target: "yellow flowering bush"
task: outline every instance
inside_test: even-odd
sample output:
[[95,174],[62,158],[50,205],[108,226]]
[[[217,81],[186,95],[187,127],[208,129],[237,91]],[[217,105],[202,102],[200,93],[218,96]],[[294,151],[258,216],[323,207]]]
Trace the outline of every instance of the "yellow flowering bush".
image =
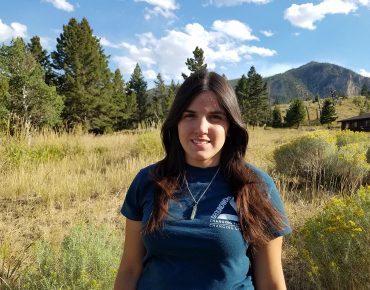
[[370,186],[366,187],[362,187],[352,196],[339,197],[332,198],[321,212],[317,215],[307,220],[301,230],[297,239],[298,250],[310,269],[307,274],[308,276],[318,289],[370,289],[370,278],[369,274],[370,256],[370,235],[369,231],[370,221]]
[[337,133],[336,134],[336,143],[339,147],[354,143],[368,143],[369,141],[369,136],[367,133],[363,132],[355,132],[348,130],[344,130]]

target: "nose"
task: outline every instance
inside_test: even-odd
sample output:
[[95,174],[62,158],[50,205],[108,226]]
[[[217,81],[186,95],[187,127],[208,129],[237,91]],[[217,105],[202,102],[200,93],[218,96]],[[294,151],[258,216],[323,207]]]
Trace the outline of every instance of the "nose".
[[198,123],[197,121],[194,128],[195,133],[200,134],[198,135],[203,135],[208,134],[209,124],[209,123],[206,117],[202,117],[198,119]]

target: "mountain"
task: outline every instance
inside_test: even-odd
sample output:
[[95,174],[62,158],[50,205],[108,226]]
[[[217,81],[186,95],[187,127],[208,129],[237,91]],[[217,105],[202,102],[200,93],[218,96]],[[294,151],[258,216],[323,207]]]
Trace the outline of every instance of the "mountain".
[[[365,83],[369,89],[370,87],[370,78],[365,77],[358,74],[353,71],[337,65],[328,63],[310,62],[298,68],[289,70],[284,73],[278,74],[264,79],[267,83],[268,91],[272,101],[272,103],[287,103],[292,99],[298,97],[304,99],[313,98],[318,95],[321,97],[329,97],[334,89],[337,96],[345,95],[347,96],[360,95],[361,88]],[[232,80],[231,83],[235,85],[238,80]]]

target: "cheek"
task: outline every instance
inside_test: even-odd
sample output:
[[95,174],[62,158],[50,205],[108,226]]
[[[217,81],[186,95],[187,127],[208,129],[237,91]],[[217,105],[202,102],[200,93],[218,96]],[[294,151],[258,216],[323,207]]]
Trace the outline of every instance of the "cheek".
[[183,141],[186,136],[186,130],[187,132],[185,124],[181,122],[181,123],[178,124],[178,137],[181,143]]

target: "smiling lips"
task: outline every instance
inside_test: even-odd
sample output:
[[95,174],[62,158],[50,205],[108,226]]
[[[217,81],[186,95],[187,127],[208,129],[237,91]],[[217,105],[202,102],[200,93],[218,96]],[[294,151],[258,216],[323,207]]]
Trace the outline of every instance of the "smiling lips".
[[192,143],[196,144],[197,145],[204,145],[210,143],[210,140],[202,139],[191,139]]

